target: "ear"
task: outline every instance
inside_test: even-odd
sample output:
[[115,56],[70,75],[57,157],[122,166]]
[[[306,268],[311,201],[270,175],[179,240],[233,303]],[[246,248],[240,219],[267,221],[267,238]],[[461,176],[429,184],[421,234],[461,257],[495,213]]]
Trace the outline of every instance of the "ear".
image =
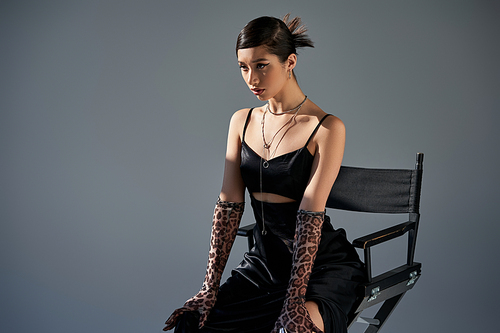
[[287,61],[286,60],[287,71],[290,71],[294,69],[297,63],[297,55],[294,53],[293,53],[289,55]]

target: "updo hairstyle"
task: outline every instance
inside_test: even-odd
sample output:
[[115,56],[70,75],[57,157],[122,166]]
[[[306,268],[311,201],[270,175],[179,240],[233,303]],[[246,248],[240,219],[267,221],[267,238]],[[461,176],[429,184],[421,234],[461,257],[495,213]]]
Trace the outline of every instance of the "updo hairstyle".
[[307,30],[299,17],[289,20],[290,14],[286,14],[282,20],[274,17],[263,16],[255,19],[246,24],[239,34],[236,43],[236,54],[239,49],[251,48],[260,46],[264,46],[268,52],[277,56],[282,64],[285,62],[290,54],[297,54],[297,48],[304,47],[314,47],[312,40],[305,34]]

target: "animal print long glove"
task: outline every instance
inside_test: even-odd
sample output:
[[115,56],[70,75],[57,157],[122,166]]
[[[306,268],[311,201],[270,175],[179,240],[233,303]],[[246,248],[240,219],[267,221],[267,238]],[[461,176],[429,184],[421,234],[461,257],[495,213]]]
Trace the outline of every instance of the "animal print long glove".
[[276,323],[272,333],[276,333],[283,329],[287,332],[294,333],[306,333],[314,332],[318,333],[322,332],[312,321],[305,306],[305,297],[310,275],[313,267],[321,237],[321,231],[325,216],[325,212],[312,212],[303,210],[299,210],[297,216],[295,236],[293,251],[291,275],[284,304],[280,315]]
[[203,327],[211,310],[215,303],[222,275],[235,239],[244,209],[244,202],[240,203],[221,201],[219,197],[215,207],[211,235],[209,255],[207,266],[206,275],[201,289],[195,296],[186,301],[184,306],[174,311],[165,323],[164,331],[174,328],[180,316],[187,311],[198,311],[200,315],[199,328]]

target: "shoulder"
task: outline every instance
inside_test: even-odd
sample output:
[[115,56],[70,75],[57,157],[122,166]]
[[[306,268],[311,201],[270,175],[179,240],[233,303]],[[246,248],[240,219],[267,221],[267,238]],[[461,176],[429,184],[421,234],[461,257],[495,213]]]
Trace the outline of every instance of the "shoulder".
[[345,132],[345,126],[341,119],[336,116],[329,114],[325,114],[326,117],[322,123],[322,127],[323,127],[330,132],[334,131],[335,132],[342,131],[340,132]]
[[233,130],[238,132],[242,131],[247,118],[248,114],[251,109],[249,108],[244,108],[246,109],[241,109],[233,113],[230,120],[230,130]]
[[345,133],[345,126],[341,119],[334,115],[325,112],[321,108],[314,104],[311,111],[311,116],[317,119],[315,120],[318,122],[322,121],[320,128],[319,127],[318,132],[323,132],[323,134],[327,134],[333,132],[340,132]]
[[332,115],[328,115],[324,120],[320,127],[316,136],[316,142],[319,150],[325,152],[331,153],[333,156],[337,156],[336,152],[343,152],[345,144],[346,135],[344,123],[337,117]]
[[244,108],[246,109],[241,109],[233,113],[230,120],[229,129],[229,134],[230,136],[235,135],[239,136],[241,138],[242,136],[246,121],[251,108]]
[[317,141],[320,146],[329,147],[332,149],[337,149],[334,148],[337,144],[344,145],[345,141],[346,132],[344,123],[337,117],[333,115],[328,115],[324,120],[321,125],[321,127],[318,131],[317,136]]
[[314,140],[319,146],[332,146],[331,144],[334,142],[343,144],[345,141],[345,132],[346,134],[345,126],[341,119],[336,116],[325,112],[320,108],[316,106],[312,114],[318,123],[323,120],[316,133]]
[[247,118],[249,111],[250,113],[251,108],[244,108],[234,112],[231,118],[231,124],[244,124]]

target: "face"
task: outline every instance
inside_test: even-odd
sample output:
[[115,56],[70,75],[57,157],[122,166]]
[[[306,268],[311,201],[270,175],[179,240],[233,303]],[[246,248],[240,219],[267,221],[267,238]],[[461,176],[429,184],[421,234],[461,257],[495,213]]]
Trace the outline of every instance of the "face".
[[280,93],[288,78],[288,70],[289,66],[288,62],[282,63],[276,55],[268,53],[264,46],[261,46],[253,48],[239,49],[237,53],[238,61],[242,76],[250,89],[256,96],[260,100],[268,100]]

